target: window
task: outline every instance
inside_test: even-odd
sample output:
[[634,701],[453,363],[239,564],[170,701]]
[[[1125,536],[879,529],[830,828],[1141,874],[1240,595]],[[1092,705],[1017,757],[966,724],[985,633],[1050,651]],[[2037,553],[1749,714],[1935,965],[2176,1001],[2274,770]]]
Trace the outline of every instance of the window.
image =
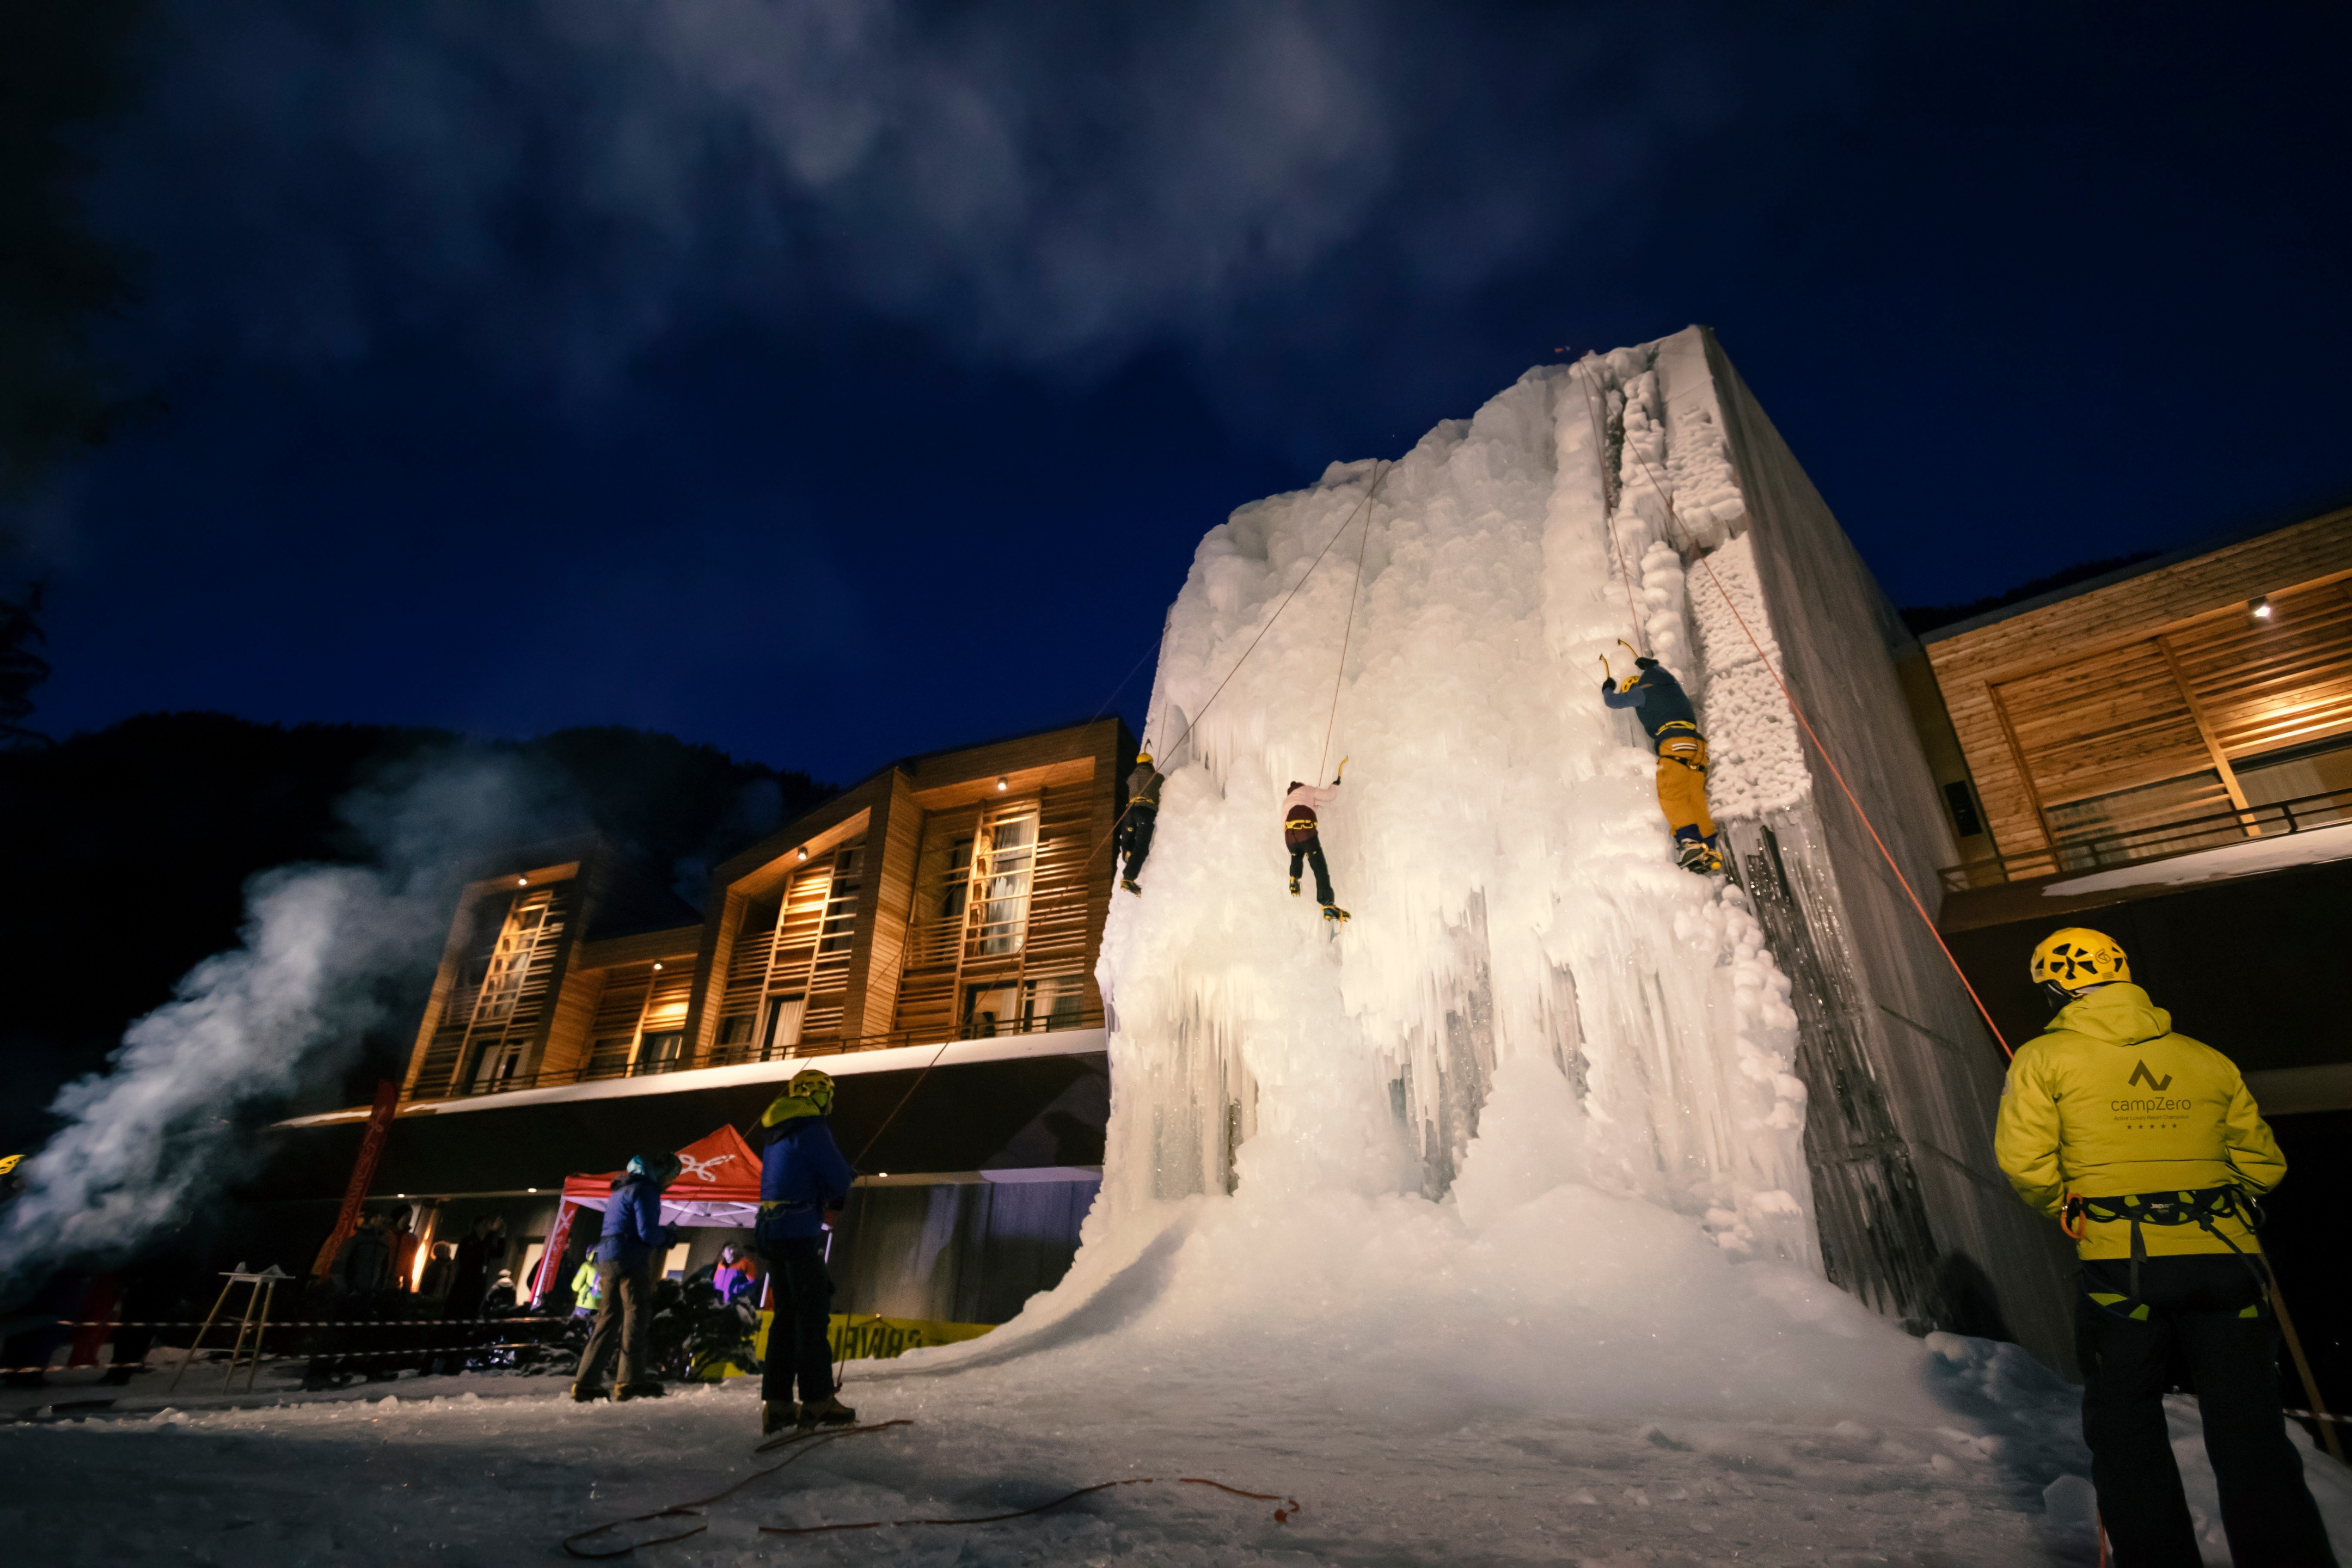
[[943,920],[958,920],[963,915],[968,904],[971,867],[975,845],[974,837],[956,838],[951,845],[948,868],[944,874],[940,902],[940,917]]
[[803,995],[770,998],[762,1038],[761,1058],[766,1059],[789,1053],[799,1043],[807,1004]]
[[1019,951],[1025,934],[1031,878],[1034,859],[1036,820],[1034,816],[1023,816],[992,823],[988,831],[988,858],[981,869],[982,904],[977,924],[974,952],[983,955],[1009,954]]
[[637,1065],[640,1072],[661,1071],[676,1064],[682,1051],[685,1037],[682,1028],[646,1034],[640,1044]]

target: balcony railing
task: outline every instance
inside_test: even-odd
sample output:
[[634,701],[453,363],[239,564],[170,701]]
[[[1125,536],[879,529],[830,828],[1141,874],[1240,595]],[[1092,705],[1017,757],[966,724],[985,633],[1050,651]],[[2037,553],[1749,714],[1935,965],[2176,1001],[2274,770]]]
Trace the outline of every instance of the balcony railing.
[[1960,891],[2065,873],[2090,873],[2199,850],[2275,838],[2352,820],[2352,788],[2174,820],[2063,842],[2055,847],[1994,857],[1943,869],[1939,874],[1947,890]]
[[618,1067],[569,1068],[509,1077],[493,1084],[464,1086],[450,1093],[409,1098],[460,1098],[773,1060],[806,1058],[911,1046],[940,1046],[953,1039],[1003,1037],[1100,1028],[1105,1015],[1099,1007],[1077,1009],[1041,1017],[995,1025],[985,1036],[950,1036],[938,1029],[905,1030],[864,1036],[803,1039],[790,1047],[762,1050],[752,1046],[718,1047],[698,1057],[635,1062]]

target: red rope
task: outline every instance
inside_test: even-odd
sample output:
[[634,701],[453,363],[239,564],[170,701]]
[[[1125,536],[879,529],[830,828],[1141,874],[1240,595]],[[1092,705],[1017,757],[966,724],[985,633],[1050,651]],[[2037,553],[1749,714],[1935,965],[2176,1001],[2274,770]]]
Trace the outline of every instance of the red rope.
[[[989,1515],[940,1519],[923,1518],[886,1521],[880,1520],[802,1527],[760,1527],[761,1534],[802,1535],[919,1526],[962,1526],[1000,1522],[1043,1514],[1084,1496],[1124,1486],[1157,1484],[1158,1478],[1133,1478],[1094,1484],[1026,1509]],[[1273,1516],[1276,1523],[1286,1523],[1301,1510],[1297,1500],[1279,1494],[1257,1494],[1202,1478],[1176,1478],[1174,1483],[1209,1486],[1238,1497],[1280,1502]]]

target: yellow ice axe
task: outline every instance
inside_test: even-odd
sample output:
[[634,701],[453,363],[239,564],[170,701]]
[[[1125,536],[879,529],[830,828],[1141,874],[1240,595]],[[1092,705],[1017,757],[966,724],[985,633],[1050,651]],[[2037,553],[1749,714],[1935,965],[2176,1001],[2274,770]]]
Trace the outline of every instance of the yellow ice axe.
[[1341,762],[1335,773],[1335,784],[1339,783],[1340,778],[1344,775],[1344,769],[1347,762],[1351,759],[1344,754]]

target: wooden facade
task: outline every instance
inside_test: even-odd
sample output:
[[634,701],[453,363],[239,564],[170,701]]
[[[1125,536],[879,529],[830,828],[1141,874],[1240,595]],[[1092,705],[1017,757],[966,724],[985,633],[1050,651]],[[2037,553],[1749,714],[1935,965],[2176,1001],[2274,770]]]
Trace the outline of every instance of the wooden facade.
[[2172,825],[2187,825],[2159,841],[2172,850],[2260,836],[2273,806],[2352,786],[2352,510],[2347,510],[1986,619],[1928,634],[1924,643],[2002,869],[2011,879],[2104,863],[2116,845],[2151,844]]
[[596,856],[473,882],[462,896],[407,1073],[405,1099],[424,1100],[858,1049],[1100,1026],[1103,1003],[1093,973],[1114,881],[1109,847],[1134,742],[1116,719],[896,763],[716,868],[700,924],[590,939],[601,889]]

